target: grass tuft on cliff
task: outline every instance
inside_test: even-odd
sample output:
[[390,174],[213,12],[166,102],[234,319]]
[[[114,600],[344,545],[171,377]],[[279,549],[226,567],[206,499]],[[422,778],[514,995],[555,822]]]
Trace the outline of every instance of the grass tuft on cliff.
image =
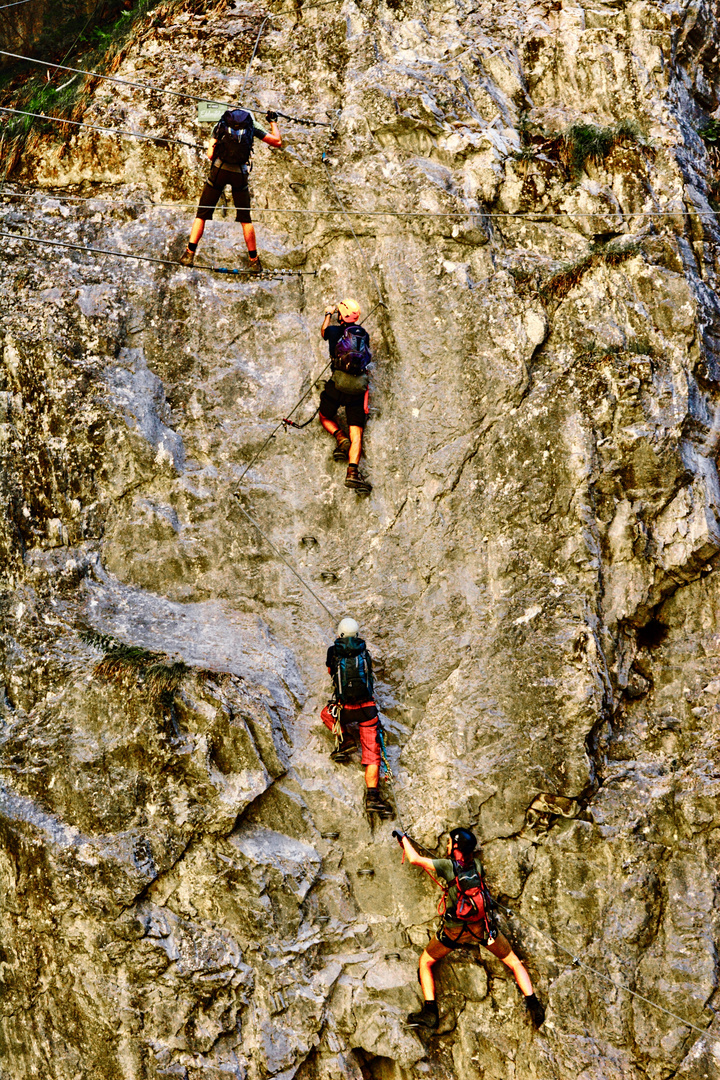
[[555,299],[560,300],[566,297],[588,272],[600,265],[615,267],[639,254],[640,249],[637,244],[630,244],[622,247],[609,247],[599,251],[593,251],[582,259],[572,263],[567,263],[543,282],[538,291],[541,298],[545,300]]
[[121,642],[113,637],[89,629],[81,633],[82,640],[104,652],[104,657],[94,666],[93,673],[97,678],[126,687],[141,685],[155,700],[174,694],[180,687],[190,668],[183,661],[171,661],[166,655]]
[[527,116],[523,115],[518,125],[521,147],[513,155],[526,175],[531,164],[543,162],[551,166],[560,167],[568,180],[577,183],[589,162],[595,165],[601,165],[618,145],[633,144],[647,148],[648,144],[638,124],[631,120],[622,120],[612,125],[602,126],[585,123],[572,124],[563,134],[551,134],[528,122]]
[[588,161],[596,165],[601,164],[618,145],[624,142],[642,144],[644,141],[638,125],[632,120],[623,120],[613,125],[603,127],[581,123],[573,125],[564,133],[563,140],[564,145],[563,154],[565,165],[571,179],[577,181],[583,172]]

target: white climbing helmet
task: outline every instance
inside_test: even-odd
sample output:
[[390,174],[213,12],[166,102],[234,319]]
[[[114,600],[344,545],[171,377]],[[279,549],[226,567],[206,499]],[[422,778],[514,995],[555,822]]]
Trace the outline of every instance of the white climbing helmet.
[[356,637],[359,633],[359,624],[352,618],[346,617],[341,620],[337,629],[338,637],[343,638]]

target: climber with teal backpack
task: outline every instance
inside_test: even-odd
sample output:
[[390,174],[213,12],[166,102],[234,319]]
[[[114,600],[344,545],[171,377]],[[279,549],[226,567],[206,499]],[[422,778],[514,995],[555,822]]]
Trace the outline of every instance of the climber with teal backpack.
[[507,940],[497,927],[494,902],[487,888],[474,834],[462,826],[450,831],[447,846],[447,859],[432,859],[420,855],[407,834],[394,831],[392,835],[398,841],[411,864],[421,867],[444,891],[437,909],[442,918],[437,933],[430,941],[419,960],[419,979],[425,1000],[422,1009],[408,1015],[409,1026],[435,1030],[440,1023],[432,968],[435,963],[457,948],[482,945],[511,970],[522,994],[533,1024],[537,1029],[544,1023],[545,1009],[535,993],[529,974]]
[[203,234],[206,221],[212,218],[220,196],[226,186],[230,185],[236,212],[236,221],[242,224],[245,242],[248,250],[249,269],[259,272],[263,268],[258,256],[255,232],[250,213],[249,175],[252,168],[251,158],[255,138],[275,148],[282,147],[282,140],[277,124],[277,113],[270,111],[265,115],[270,125],[269,132],[261,126],[250,111],[238,108],[226,111],[215,126],[207,151],[212,166],[204,186],[186,250],[179,260],[182,265],[192,266],[199,241]]
[[353,618],[343,618],[338,627],[338,637],[327,653],[326,664],[334,684],[334,697],[322,711],[321,716],[324,723],[336,737],[336,748],[330,756],[335,762],[345,762],[349,760],[359,740],[362,752],[361,761],[365,768],[366,796],[366,811],[382,818],[393,818],[394,811],[381,794],[379,788],[381,757],[381,747],[379,735],[380,722],[379,713],[373,697],[374,687],[372,660],[364,641],[359,635],[359,626]]
[[[369,335],[359,323],[361,308],[355,299],[347,298],[333,308],[327,307],[320,334],[328,343],[332,367],[332,377],[326,382],[320,398],[319,417],[321,424],[337,440],[333,456],[338,461],[348,461],[345,485],[361,494],[368,494],[372,489],[371,484],[359,472],[363,435],[368,415],[369,389],[368,366],[372,360]],[[349,431],[349,438],[336,421],[338,410],[344,407]],[[338,315],[338,324],[331,324],[334,314]]]

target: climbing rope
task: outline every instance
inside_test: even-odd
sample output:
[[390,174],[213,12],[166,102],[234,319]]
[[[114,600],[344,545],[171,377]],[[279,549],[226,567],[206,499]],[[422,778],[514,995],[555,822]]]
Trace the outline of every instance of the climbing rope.
[[[67,242],[52,240],[12,233],[0,232],[0,238],[25,241],[48,246],[55,246],[94,254],[107,255],[121,258],[138,260],[166,266],[181,266],[180,262],[108,249],[102,249],[94,247],[87,247]],[[248,269],[237,269],[201,264],[196,264],[194,268],[221,274],[248,276],[254,279],[268,280],[278,277],[288,277],[317,276],[317,271],[304,271],[282,268],[259,271]]]
[[245,517],[269,546],[280,560],[284,564],[324,610],[328,615],[333,623],[337,621],[336,617],[323,601],[306,581],[302,577],[292,565],[282,554],[260,527],[253,517],[246,511],[241,502],[239,493],[235,491],[234,496],[238,502],[239,509]]
[[379,721],[377,727],[378,742],[380,743],[381,756],[387,778],[391,788],[395,810],[397,820],[403,833],[406,832],[401,815],[397,795],[394,779],[394,775],[388,759],[382,723]]
[[8,113],[90,129],[116,135],[123,135],[148,141],[159,143],[176,144],[200,150],[204,152],[206,148],[202,145],[167,137],[143,134],[122,129],[111,128],[67,119],[60,117],[36,113],[0,106],[0,112]]
[[[9,52],[4,50],[0,50],[0,55],[38,65],[54,70],[65,71],[111,82],[116,84],[172,96],[177,98],[217,105],[230,109],[237,108],[236,104],[214,100],[209,98],[173,90],[142,82],[138,82],[107,75],[86,69],[80,69],[61,64],[53,63]],[[282,113],[278,113],[287,119],[296,123],[323,126],[331,125],[294,117]]]
[[[516,213],[504,212],[491,212],[477,209],[449,212],[381,210],[354,210],[345,208],[345,214],[349,217],[384,217],[458,219],[479,216],[490,219],[513,219],[534,221],[540,223],[549,218],[595,218],[598,213],[566,211],[533,211]],[[7,190],[0,192],[1,198],[46,198],[61,202],[79,202],[102,201],[109,206],[127,206],[127,200],[108,199],[104,195],[82,196],[64,196],[41,190],[26,192]],[[718,217],[720,211],[709,209],[678,209],[663,211],[621,211],[620,215],[625,219],[629,218],[691,216],[701,216]],[[252,214],[267,213],[306,216],[336,215],[337,208],[309,209],[252,206]],[[147,205],[147,210],[196,208],[196,202],[153,203]]]
[[[571,957],[573,966],[587,971],[596,977],[622,991],[629,994],[704,1036],[708,1035],[708,1030],[702,1028],[645,996],[580,960],[575,953],[564,946],[553,937],[530,920],[495,900],[496,905],[507,914],[525,923],[556,946],[561,951]],[[720,1045],[717,1041],[713,1040],[716,1044]]]
[[[238,481],[238,485],[241,483],[247,473],[260,457],[266,448],[280,429],[285,425],[289,425],[295,427],[303,427],[307,424],[299,425],[295,424],[289,419],[301,404],[306,400],[330,365],[331,361],[328,361],[320,374],[317,378],[313,380],[309,388],[289,413],[288,417],[281,419],[253,458],[243,471]],[[235,492],[235,496],[239,496],[239,492]],[[311,419],[314,419],[315,413]]]
[[246,68],[241,89],[238,97],[241,97],[244,93],[251,66],[257,52],[263,30],[268,21],[272,20],[272,15],[267,15],[263,21],[258,32],[254,47]]

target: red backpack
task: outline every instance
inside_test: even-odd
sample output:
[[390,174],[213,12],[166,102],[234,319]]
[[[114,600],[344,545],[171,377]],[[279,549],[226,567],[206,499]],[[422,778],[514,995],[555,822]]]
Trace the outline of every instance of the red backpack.
[[455,876],[454,884],[457,891],[457,898],[454,905],[447,913],[450,918],[463,923],[476,924],[482,927],[484,937],[493,938],[498,935],[493,912],[494,903],[485,884],[484,879],[474,860],[467,867],[454,858],[452,860]]

